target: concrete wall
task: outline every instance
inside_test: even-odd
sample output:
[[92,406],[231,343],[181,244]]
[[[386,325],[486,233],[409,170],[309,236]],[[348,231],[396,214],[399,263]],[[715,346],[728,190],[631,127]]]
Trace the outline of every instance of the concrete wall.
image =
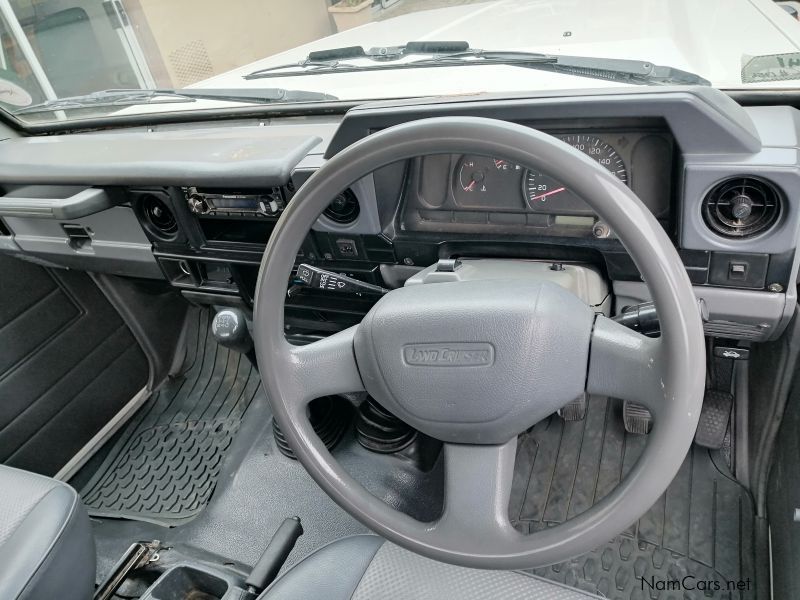
[[122,0],[158,86],[181,87],[295,46],[332,34],[335,30],[327,8],[328,0]]

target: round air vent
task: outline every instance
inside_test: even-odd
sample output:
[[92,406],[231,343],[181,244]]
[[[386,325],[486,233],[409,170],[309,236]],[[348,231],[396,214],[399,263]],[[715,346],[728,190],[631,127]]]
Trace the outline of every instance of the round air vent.
[[715,233],[728,238],[744,239],[753,237],[773,227],[780,217],[782,200],[780,192],[774,185],[763,179],[752,177],[738,177],[722,181],[711,189],[704,199],[702,207],[704,221]]
[[337,223],[344,224],[348,224],[354,222],[358,217],[360,210],[359,202],[354,193],[349,188],[343,192],[337,195],[331,203],[325,210],[323,214],[329,219]]
[[140,210],[147,226],[151,234],[160,239],[168,241],[174,239],[178,231],[178,224],[172,211],[163,200],[153,195],[146,195],[141,200]]

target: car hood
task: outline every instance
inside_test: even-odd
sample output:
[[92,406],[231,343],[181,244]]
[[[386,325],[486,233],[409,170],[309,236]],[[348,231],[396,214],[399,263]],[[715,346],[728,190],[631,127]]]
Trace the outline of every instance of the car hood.
[[800,51],[800,24],[770,0],[613,0],[589,2],[582,0],[503,0],[417,12],[375,22],[309,43],[199,82],[190,87],[280,87],[323,91],[345,100],[384,97],[520,90],[526,84],[532,89],[563,87],[598,87],[598,81],[508,67],[451,68],[420,76],[420,71],[342,74],[248,80],[241,78],[254,70],[301,61],[312,51],[357,45],[365,48],[400,45],[413,40],[466,40],[473,48],[513,50],[600,57],[640,59],[693,72],[711,80],[716,87],[740,87],[742,65],[753,56]]
[[[751,57],[800,51],[800,24],[770,0],[609,0],[590,2],[583,0],[501,0],[422,11],[364,25],[308,43],[187,86],[196,89],[278,88],[323,92],[344,101],[471,94],[619,87],[622,83],[503,65],[397,70],[326,74],[246,80],[242,77],[256,70],[299,62],[313,51],[350,46],[375,47],[394,46],[421,40],[464,40],[474,48],[511,50],[612,58],[640,59],[696,73],[710,80],[716,88],[742,88],[742,67]],[[201,100],[195,103],[129,107],[116,114],[219,108],[238,104]],[[787,88],[786,82],[760,82],[758,87]]]

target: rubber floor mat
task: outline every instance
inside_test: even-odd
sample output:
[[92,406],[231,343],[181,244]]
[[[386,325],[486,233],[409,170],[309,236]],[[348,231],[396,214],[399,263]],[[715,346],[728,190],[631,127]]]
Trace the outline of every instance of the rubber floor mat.
[[260,377],[245,356],[217,345],[210,333],[210,315],[208,310],[196,310],[187,320],[185,357],[181,375],[170,379],[148,400],[118,438],[114,447],[82,491],[84,501],[91,515],[135,519],[165,524],[174,524],[197,515],[211,498],[225,454],[239,428],[242,417],[260,387]]
[[[535,570],[535,574],[609,598],[619,599],[688,600],[712,598],[730,600],[750,599],[755,596],[754,507],[749,493],[732,478],[720,454],[694,445],[676,477],[660,500],[633,526],[602,547],[570,561]],[[623,426],[621,402],[592,397],[588,403],[586,418],[582,421],[566,422],[555,416],[537,425],[520,439],[510,505],[510,516],[518,529],[531,533],[581,513],[610,492],[633,465],[647,442],[647,436],[626,433]],[[741,580],[744,590],[735,588]]]

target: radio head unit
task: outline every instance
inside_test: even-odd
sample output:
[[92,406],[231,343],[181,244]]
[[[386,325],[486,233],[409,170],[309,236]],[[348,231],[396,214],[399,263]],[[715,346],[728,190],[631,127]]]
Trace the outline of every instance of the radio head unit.
[[276,187],[268,191],[248,192],[233,192],[201,191],[196,188],[186,188],[186,194],[187,204],[191,212],[198,215],[209,216],[264,217],[277,217],[284,210],[288,198],[284,198],[280,188]]

